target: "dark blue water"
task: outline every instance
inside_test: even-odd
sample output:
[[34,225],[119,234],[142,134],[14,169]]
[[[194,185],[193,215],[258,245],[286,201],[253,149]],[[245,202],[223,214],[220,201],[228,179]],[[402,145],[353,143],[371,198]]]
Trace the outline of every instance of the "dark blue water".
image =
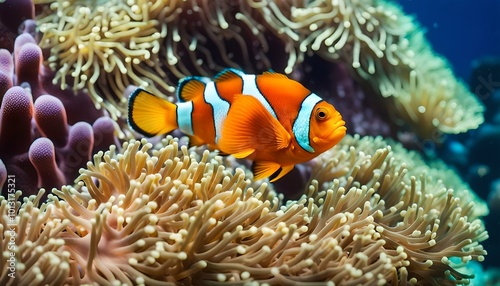
[[473,63],[478,59],[485,56],[493,56],[500,57],[500,1],[496,0],[477,0],[473,1],[461,0],[441,0],[437,1],[429,0],[401,0],[396,2],[402,6],[406,13],[416,16],[417,19],[427,31],[427,37],[435,51],[440,54],[445,56],[451,63],[456,75],[464,79],[468,80],[470,75]]
[[[466,146],[481,146],[481,152],[467,158],[468,162],[461,167],[454,166],[475,192],[486,200],[495,181],[500,178],[500,132],[494,133],[490,132],[490,137],[480,136],[489,132],[484,130],[500,131],[500,0],[478,0],[474,1],[456,0],[401,0],[396,2],[401,5],[407,14],[414,15],[426,30],[427,37],[435,52],[447,58],[456,75],[471,85],[470,90],[477,95],[486,107],[486,122],[477,130],[462,135],[448,137],[448,147],[453,145],[449,143],[461,142]],[[488,252],[483,266],[488,269],[500,267],[500,210],[493,210],[485,219],[485,224],[490,236],[483,244]],[[491,172],[485,176],[480,178],[471,175],[471,171],[477,163],[487,166]],[[491,159],[490,162],[477,160],[481,155]],[[453,165],[452,160],[443,156],[444,160]]]

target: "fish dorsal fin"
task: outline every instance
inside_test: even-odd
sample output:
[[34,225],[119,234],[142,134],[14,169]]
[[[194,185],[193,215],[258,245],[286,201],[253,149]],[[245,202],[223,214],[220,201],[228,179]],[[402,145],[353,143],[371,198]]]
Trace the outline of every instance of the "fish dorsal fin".
[[228,80],[237,78],[241,79],[244,74],[242,71],[235,69],[231,68],[227,68],[222,71],[215,76],[214,79],[215,82],[220,82]]
[[266,76],[278,78],[287,79],[289,78],[285,75],[280,73],[278,73],[274,72],[273,70],[268,70],[270,71],[266,71],[261,75]]
[[226,119],[223,124],[221,137],[218,143],[220,150],[226,153],[231,154],[237,158],[244,158],[249,156],[258,149],[264,149],[268,152],[273,152],[290,146],[291,136],[276,118],[272,116],[260,102],[259,100],[252,96],[246,95],[236,95],[230,108]]
[[180,80],[178,86],[177,93],[178,101],[183,102],[191,101],[195,98],[203,95],[206,83],[208,82],[208,78],[191,76],[190,77],[186,77]]

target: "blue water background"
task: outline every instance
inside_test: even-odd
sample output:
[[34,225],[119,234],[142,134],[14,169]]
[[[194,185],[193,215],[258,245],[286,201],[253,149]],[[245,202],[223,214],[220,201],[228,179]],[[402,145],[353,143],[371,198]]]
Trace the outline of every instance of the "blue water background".
[[[407,14],[414,15],[416,19],[427,31],[426,35],[435,52],[447,58],[456,75],[466,82],[473,82],[471,75],[476,64],[486,57],[500,59],[500,0],[478,0],[474,1],[456,0],[401,0],[395,2],[399,3]],[[488,253],[482,265],[487,268],[500,267],[500,212],[493,212],[484,219],[490,238],[483,243]],[[494,112],[500,119],[500,109],[496,103],[493,107],[493,100],[477,95],[485,105],[489,113]],[[480,184],[468,182],[473,186],[474,191],[480,195],[483,199],[487,200],[489,188],[485,187],[477,188]],[[465,135],[458,136],[451,140],[459,140],[465,138],[470,141],[477,135],[477,131],[472,131]],[[498,157],[497,166],[500,166],[500,146],[491,146],[491,149],[483,152],[489,152],[496,149],[493,155]],[[488,120],[481,128],[488,124],[493,127],[500,128],[498,121]],[[500,95],[500,90],[497,86],[495,94]],[[488,71],[484,76],[488,78]],[[463,180],[467,180],[466,175]]]
[[427,37],[436,52],[446,57],[450,62],[457,76],[468,81],[474,61],[485,56],[493,56],[500,57],[500,0],[426,0],[401,0],[395,2],[400,4],[407,14],[414,15],[417,19],[427,31]]

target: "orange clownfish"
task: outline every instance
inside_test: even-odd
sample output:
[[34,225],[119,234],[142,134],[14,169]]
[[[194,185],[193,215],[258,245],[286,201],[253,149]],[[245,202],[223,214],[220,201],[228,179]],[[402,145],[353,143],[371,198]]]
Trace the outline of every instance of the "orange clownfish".
[[249,75],[234,69],[226,69],[216,76],[214,80],[204,77],[191,76],[180,80],[177,92],[178,102],[174,104],[139,88],[132,93],[129,99],[128,120],[131,127],[146,136],[153,136],[166,133],[179,129],[190,137],[190,145],[208,144],[226,154],[231,154],[237,158],[246,158],[253,161],[254,179],[271,177],[271,181],[275,181],[292,170],[295,164],[302,163],[310,160],[337,144],[346,134],[345,124],[340,114],[334,107],[296,81],[290,79],[281,73],[265,72],[260,75]]

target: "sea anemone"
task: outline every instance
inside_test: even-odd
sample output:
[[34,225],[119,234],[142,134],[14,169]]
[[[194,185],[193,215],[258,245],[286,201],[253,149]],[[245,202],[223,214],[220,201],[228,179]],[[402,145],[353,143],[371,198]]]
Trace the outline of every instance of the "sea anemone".
[[[394,115],[399,118],[401,125],[409,125],[413,131],[422,138],[441,141],[441,134],[455,134],[465,132],[472,129],[476,129],[484,120],[484,107],[479,101],[477,97],[468,90],[464,83],[455,78],[445,59],[439,57],[433,54],[424,47],[416,53],[415,59],[419,62],[409,74],[409,88],[400,91],[398,96],[392,97],[392,103],[395,107]],[[426,45],[422,33],[412,36],[413,48]]]
[[[470,92],[466,91],[453,75],[445,61],[433,53],[419,26],[396,5],[385,1],[364,0],[360,1],[343,0],[321,1],[257,1],[253,0],[215,3],[188,1],[151,2],[114,0],[93,2],[92,10],[84,0],[36,0],[37,4],[51,4],[36,18],[43,36],[40,43],[41,47],[50,49],[49,66],[57,73],[53,80],[64,88],[69,84],[74,90],[87,89],[97,107],[104,106],[115,119],[125,114],[127,96],[123,92],[128,85],[143,86],[158,94],[168,97],[172,95],[178,79],[190,75],[213,76],[216,72],[228,67],[244,68],[246,72],[259,72],[270,68],[294,75],[299,66],[309,60],[307,56],[316,54],[329,61],[346,62],[362,82],[369,82],[377,92],[383,96],[381,100],[388,110],[394,109],[398,123],[411,126],[420,137],[439,140],[437,133],[457,133],[476,128],[483,120],[483,108]],[[460,110],[452,115],[448,110]]]
[[155,1],[150,3],[142,1],[129,5],[130,1],[122,1],[118,0],[93,2],[96,7],[89,7],[88,1],[33,1],[37,4],[50,3],[50,9],[43,18],[38,20],[39,28],[43,35],[40,41],[41,48],[50,48],[52,54],[48,59],[48,64],[51,69],[57,71],[53,80],[54,85],[59,83],[62,90],[71,87],[75,92],[82,89],[87,89],[98,109],[103,105],[114,119],[119,118],[124,110],[126,99],[120,96],[127,85],[132,84],[155,87],[153,81],[167,90],[173,91],[173,87],[161,81],[160,77],[163,73],[158,68],[158,54],[161,44],[161,35],[166,33],[166,29],[162,31],[160,22],[155,18],[160,12],[167,13],[169,9],[164,7],[163,1]]
[[63,90],[69,85],[74,90],[87,89],[98,109],[104,107],[114,119],[122,117],[125,113],[127,96],[121,96],[128,85],[143,86],[160,95],[171,96],[179,79],[188,75],[211,75],[226,67],[247,67],[248,71],[269,69],[271,66],[267,57],[268,43],[261,34],[263,27],[250,18],[244,11],[248,6],[220,1],[214,3],[191,1],[127,1],[119,0],[90,2],[82,0],[34,0],[36,5],[49,4],[37,18],[37,22],[43,35],[39,46],[49,49],[51,55],[47,60],[49,67],[57,73],[52,82],[59,83]]
[[[418,181],[422,176],[426,176],[425,188],[438,192],[452,189],[456,197],[460,198],[461,207],[465,209],[470,202],[474,202],[474,207],[471,211],[471,218],[478,218],[486,216],[489,212],[487,204],[473,192],[469,186],[451,169],[442,161],[438,159],[428,160],[415,151],[408,151],[399,143],[389,139],[384,139],[380,136],[374,137],[368,136],[362,137],[358,135],[351,136],[347,135],[340,144],[305,164],[310,170],[310,178],[317,181],[320,186],[325,189],[330,187],[333,180],[348,181],[350,176],[354,176],[351,172],[356,171],[357,166],[365,165],[367,161],[375,161],[376,165],[370,165],[369,169],[384,169],[381,173],[377,170],[374,175],[356,179],[366,185],[368,179],[379,180],[388,175],[387,179],[397,174],[405,185],[411,185],[413,181]],[[362,171],[363,176],[366,176],[366,172]],[[384,164],[387,160],[391,164]],[[380,152],[386,148],[386,152]],[[394,168],[401,166],[399,170]],[[399,187],[403,188],[403,184]]]
[[[262,283],[283,285],[325,282],[346,285],[355,285],[368,283],[446,285],[467,284],[470,277],[457,271],[450,258],[457,257],[465,264],[471,260],[482,261],[486,253],[479,243],[488,237],[482,222],[473,215],[474,202],[464,202],[450,189],[435,189],[433,184],[425,184],[433,179],[423,174],[418,179],[413,176],[408,178],[406,166],[393,159],[390,146],[368,154],[347,144],[352,158],[342,157],[352,162],[345,175],[331,181],[327,189],[313,180],[301,199],[284,203],[264,183],[258,189],[248,188],[249,181],[240,168],[231,173],[216,161],[214,154],[206,151],[200,156],[170,138],[166,138],[161,149],[152,149],[152,143],[131,141],[124,144],[121,153],[117,154],[113,145],[107,153],[99,152],[81,173],[76,188],[67,186],[53,192],[48,201],[37,208],[38,196],[26,199],[15,218],[18,236],[14,253],[19,265],[16,280],[6,280],[7,267],[2,267],[1,284],[36,285],[57,281],[72,284],[93,283],[102,284],[115,283],[157,285],[164,283],[189,285]],[[2,198],[0,205],[3,220],[8,219],[7,199]],[[3,242],[11,238],[4,231]],[[30,224],[26,217],[34,217]]]
[[[315,1],[257,1],[249,0],[251,6],[259,11],[270,26],[275,27],[282,38],[293,38],[296,43],[295,48],[299,52],[292,53],[290,57],[296,58],[295,53],[314,53],[330,61],[341,61],[349,63],[352,69],[359,77],[368,82],[384,97],[389,97],[393,100],[383,101],[389,111],[396,105],[396,118],[404,125],[410,125],[422,138],[440,140],[439,133],[458,133],[477,128],[483,121],[483,106],[453,75],[446,61],[433,53],[419,26],[396,5],[388,1],[363,0],[359,1],[345,0]],[[288,65],[284,72],[290,73],[294,65]]]

